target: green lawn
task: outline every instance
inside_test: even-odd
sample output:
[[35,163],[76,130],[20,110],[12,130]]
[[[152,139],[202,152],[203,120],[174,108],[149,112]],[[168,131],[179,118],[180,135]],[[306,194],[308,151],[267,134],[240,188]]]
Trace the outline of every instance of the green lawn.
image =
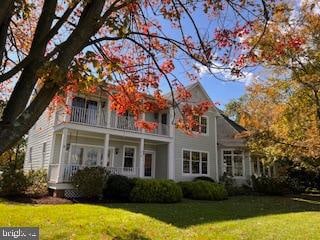
[[41,239],[165,239],[277,239],[320,239],[320,201],[300,198],[270,197],[255,197],[233,197],[228,200],[219,202],[195,201],[185,200],[181,203],[175,204],[111,204],[100,205],[78,204],[52,205],[41,205],[19,204],[0,200],[0,226],[40,226]]

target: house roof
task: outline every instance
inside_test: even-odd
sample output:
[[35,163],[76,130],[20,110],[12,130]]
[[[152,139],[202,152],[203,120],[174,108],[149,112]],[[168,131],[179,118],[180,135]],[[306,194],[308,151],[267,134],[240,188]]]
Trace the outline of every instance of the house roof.
[[222,110],[219,110],[220,114],[224,119],[226,121],[238,132],[240,133],[248,130],[246,130],[246,129],[234,121],[232,120],[227,116],[226,116]]

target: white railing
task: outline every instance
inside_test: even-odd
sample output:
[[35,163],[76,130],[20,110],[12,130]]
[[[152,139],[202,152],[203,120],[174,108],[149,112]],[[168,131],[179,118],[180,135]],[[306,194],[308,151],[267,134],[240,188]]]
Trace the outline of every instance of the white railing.
[[[102,112],[99,113],[97,109],[89,109],[81,107],[72,107],[71,109],[70,122],[79,123],[89,125],[107,127],[107,114],[110,114],[110,113]],[[115,113],[111,111],[110,122],[110,127],[117,129],[133,131],[138,132],[142,132],[142,130],[136,127],[134,117],[132,116],[120,116]],[[169,135],[169,125],[165,124],[158,124],[156,128],[150,132],[151,131],[144,130],[145,133],[167,136]]]
[[[49,168],[49,181],[52,182],[59,183],[57,182],[62,182],[66,183],[71,182],[72,176],[80,169],[82,169],[86,167],[85,165],[67,164],[62,164],[60,168],[61,173],[61,177],[59,179],[59,164],[51,164]],[[106,167],[107,170],[112,174],[130,176],[138,176],[139,172],[139,168],[129,167]],[[90,166],[93,167],[95,166]]]
[[110,127],[119,129],[135,131],[141,131],[135,126],[135,122],[134,117],[130,116],[117,116],[116,113],[112,112],[110,122]]
[[80,107],[72,107],[71,110],[70,122],[82,123],[90,125],[97,125],[98,123],[98,113],[97,109],[84,108]]

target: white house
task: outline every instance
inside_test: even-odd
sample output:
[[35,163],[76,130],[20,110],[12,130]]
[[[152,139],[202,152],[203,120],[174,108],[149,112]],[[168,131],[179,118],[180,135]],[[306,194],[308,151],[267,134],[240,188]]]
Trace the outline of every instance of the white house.
[[[48,110],[44,112],[37,122],[29,132],[28,137],[26,158],[24,165],[25,170],[44,168],[48,171],[49,187],[59,194],[72,194],[71,176],[80,168],[94,166],[101,166],[105,167],[115,174],[120,174],[132,177],[172,179],[176,181],[192,180],[198,176],[208,176],[218,181],[225,171],[240,184],[245,183],[255,170],[249,155],[245,150],[245,145],[243,141],[234,139],[235,134],[239,131],[240,127],[220,113],[218,109],[213,107],[203,116],[199,118],[200,125],[199,132],[196,136],[189,136],[176,129],[172,123],[173,113],[171,109],[155,113],[147,113],[141,116],[144,120],[158,123],[158,127],[152,133],[136,128],[133,118],[130,114],[119,116],[109,110],[109,101],[93,95],[89,96],[79,95],[66,100],[71,107],[71,114],[66,112],[62,107],[49,116]],[[192,94],[192,102],[197,102],[210,99],[200,83],[194,83],[187,88]]]

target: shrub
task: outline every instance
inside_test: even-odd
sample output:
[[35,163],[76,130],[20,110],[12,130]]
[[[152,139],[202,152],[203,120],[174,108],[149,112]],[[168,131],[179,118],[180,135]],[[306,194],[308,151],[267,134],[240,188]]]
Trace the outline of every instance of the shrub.
[[48,195],[47,173],[45,170],[44,170],[32,170],[28,172],[26,176],[28,181],[28,186],[26,190],[26,194],[31,196],[34,197],[40,197]]
[[253,190],[259,193],[265,194],[268,195],[281,195],[286,194],[290,192],[290,188],[286,178],[273,178],[264,176],[258,177],[252,176],[252,180]]
[[105,188],[103,191],[103,194],[104,198],[108,198],[120,200],[129,200],[130,194],[134,185],[134,179],[131,179],[125,176],[119,175],[110,175],[107,180]]
[[220,179],[220,183],[223,184],[229,196],[246,195],[248,195],[252,193],[252,188],[248,185],[246,185],[238,186],[233,178],[224,173],[222,177]]
[[1,173],[0,188],[0,194],[3,196],[15,196],[22,195],[26,189],[28,184],[27,178],[24,174],[23,170],[16,170],[14,166],[9,166],[5,168],[4,167],[2,174]]
[[96,198],[102,196],[103,190],[104,189],[108,173],[103,167],[87,167],[85,168],[77,171],[71,180],[74,187],[79,190],[82,196],[86,198]]
[[149,203],[153,202],[166,203],[180,202],[182,198],[182,192],[180,187],[174,181],[170,180],[147,179],[138,179],[135,181],[135,185],[131,192],[130,196],[130,200],[134,202],[142,202]]
[[214,183],[215,182],[212,178],[205,176],[201,176],[194,178],[193,182],[194,181],[203,180],[204,181],[213,182]]
[[187,198],[202,200],[222,200],[227,198],[227,192],[224,186],[220,184],[201,180],[197,180],[199,181],[189,182],[181,182],[179,183],[182,189],[183,195],[186,199]]

